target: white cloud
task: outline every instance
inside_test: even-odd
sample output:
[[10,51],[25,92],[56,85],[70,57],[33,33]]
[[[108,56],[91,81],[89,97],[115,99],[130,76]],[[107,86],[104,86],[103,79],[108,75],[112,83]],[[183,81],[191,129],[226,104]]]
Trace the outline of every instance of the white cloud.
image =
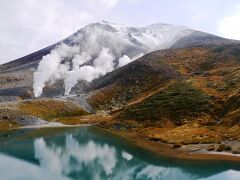
[[118,3],[119,3],[120,0],[98,0],[99,5],[100,4],[103,4],[107,6],[108,7],[113,7]]
[[240,40],[240,8],[238,5],[238,11],[237,11],[231,15],[225,17],[221,19],[218,23],[218,29],[220,33],[222,36],[227,38]]

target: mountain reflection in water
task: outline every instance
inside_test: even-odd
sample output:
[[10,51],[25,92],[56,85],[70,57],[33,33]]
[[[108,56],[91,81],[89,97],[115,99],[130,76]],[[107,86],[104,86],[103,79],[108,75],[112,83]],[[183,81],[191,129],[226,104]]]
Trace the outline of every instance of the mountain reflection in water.
[[207,162],[187,161],[183,161],[171,159],[164,157],[160,158],[151,153],[139,148],[133,146],[124,140],[111,134],[94,127],[82,127],[80,128],[69,128],[31,129],[17,130],[6,132],[0,134],[0,153],[0,169],[1,179],[24,179],[22,180],[31,179],[65,179],[96,180],[108,179],[125,180],[140,179],[167,180],[172,179],[183,180],[198,179],[221,180],[230,179],[234,180],[240,179],[239,165],[232,163]]

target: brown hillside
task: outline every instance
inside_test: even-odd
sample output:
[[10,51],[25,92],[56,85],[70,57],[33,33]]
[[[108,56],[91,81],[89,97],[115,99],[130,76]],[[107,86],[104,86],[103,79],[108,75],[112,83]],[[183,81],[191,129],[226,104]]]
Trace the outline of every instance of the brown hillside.
[[151,53],[93,82],[89,89],[92,93],[88,101],[94,106],[96,110],[106,110],[114,114],[117,120],[129,120],[157,122],[159,123],[168,121],[176,125],[192,122],[197,122],[207,125],[211,125],[222,124],[226,126],[232,126],[240,123],[240,101],[239,97],[240,91],[240,45],[226,45],[228,46],[198,47],[180,49],[162,50]]

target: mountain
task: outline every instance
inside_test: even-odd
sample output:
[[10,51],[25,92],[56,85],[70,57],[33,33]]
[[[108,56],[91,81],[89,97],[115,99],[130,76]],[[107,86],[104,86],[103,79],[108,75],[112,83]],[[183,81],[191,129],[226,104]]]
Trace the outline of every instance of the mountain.
[[[115,24],[103,21],[103,22],[91,24],[81,29],[67,38],[53,45],[31,54],[0,66],[0,80],[1,86],[0,95],[4,96],[23,95],[23,97],[32,97],[34,92],[37,96],[41,94],[43,89],[44,95],[52,95],[56,94],[69,93],[79,81],[85,80],[90,81],[130,62],[152,51],[161,49],[174,48],[182,48],[203,45],[219,45],[235,43],[235,41],[226,39],[213,35],[202,32],[189,29],[183,26],[177,26],[166,24],[155,24],[145,27],[134,27]],[[34,76],[33,74],[37,68],[42,70]],[[86,71],[90,72],[89,67],[92,73],[85,77]],[[58,55],[58,58],[52,56],[51,53]],[[83,65],[88,65],[87,69],[82,68]],[[93,63],[100,59],[102,62],[98,63]],[[109,60],[105,61],[105,54]],[[46,61],[41,61],[44,56]],[[35,85],[33,90],[32,84]]]
[[[106,128],[126,130],[130,133],[136,134],[140,139],[146,139],[179,145],[174,147],[190,144],[190,152],[194,152],[196,148],[207,151],[206,149],[223,151],[227,142],[228,147],[224,150],[228,151],[232,148],[232,153],[239,153],[240,125],[240,42],[226,39],[213,35],[189,29],[184,27],[164,24],[157,24],[144,27],[131,27],[102,22],[88,25],[71,36],[60,42],[27,56],[0,66],[0,102],[15,101],[11,103],[0,103],[0,125],[5,128],[31,124],[29,118],[34,122],[38,118],[69,124],[96,123],[100,126]],[[47,98],[31,99],[34,97],[53,96],[53,98]],[[62,96],[70,91],[72,95]],[[211,143],[210,147],[205,145]]]
[[[94,50],[89,50],[88,46],[93,46],[93,44],[99,44],[99,46],[103,46],[114,50],[117,54],[118,58],[123,54],[129,54],[130,57],[134,57],[136,53],[146,53],[155,50],[171,48],[182,48],[191,46],[196,45],[201,45],[210,44],[215,45],[228,44],[234,42],[233,40],[228,40],[217,36],[202,32],[194,30],[189,29],[183,26],[176,26],[168,24],[155,24],[145,27],[134,27],[115,24],[102,21],[102,22],[90,24],[75,33],[67,38],[55,44],[31,54],[15,60],[4,64],[0,66],[1,71],[15,70],[19,70],[21,68],[18,66],[25,66],[22,68],[27,68],[32,67],[37,68],[38,64],[42,57],[48,54],[59,44],[64,43],[72,46],[77,45],[81,45],[84,51],[92,51]],[[92,41],[95,40],[94,36],[96,36],[96,41]],[[94,51],[96,48],[100,48],[95,46]],[[119,48],[122,48],[120,52]],[[134,53],[131,51],[137,51]],[[117,47],[112,45],[117,45]]]

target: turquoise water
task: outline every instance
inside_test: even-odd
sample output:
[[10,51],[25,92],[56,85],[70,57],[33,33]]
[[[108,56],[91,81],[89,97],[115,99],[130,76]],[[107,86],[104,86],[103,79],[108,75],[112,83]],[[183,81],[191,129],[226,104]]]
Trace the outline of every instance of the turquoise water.
[[215,162],[181,161],[163,157],[159,158],[147,151],[137,148],[120,138],[94,127],[82,127],[80,128],[60,128],[38,129],[28,129],[14,130],[0,133],[0,180],[33,180],[38,179],[50,180],[54,179],[59,180],[69,179],[92,180],[103,180],[107,179],[120,180],[129,180],[136,179],[143,180],[147,179],[160,180],[190,180],[194,179],[221,180],[240,180],[240,165],[228,162]]

